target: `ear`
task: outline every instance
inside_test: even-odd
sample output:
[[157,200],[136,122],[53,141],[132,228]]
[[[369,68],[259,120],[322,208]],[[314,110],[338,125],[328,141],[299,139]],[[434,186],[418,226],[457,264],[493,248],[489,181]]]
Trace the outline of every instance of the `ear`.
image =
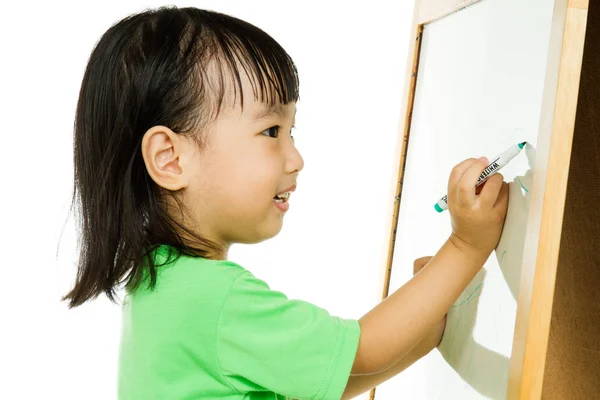
[[187,144],[183,141],[183,137],[175,133],[170,129],[164,126],[154,126],[145,133],[141,144],[142,150],[142,154],[146,168],[150,176],[156,184],[166,189],[173,191],[179,190],[188,186],[188,181],[183,169],[183,159],[185,159]]

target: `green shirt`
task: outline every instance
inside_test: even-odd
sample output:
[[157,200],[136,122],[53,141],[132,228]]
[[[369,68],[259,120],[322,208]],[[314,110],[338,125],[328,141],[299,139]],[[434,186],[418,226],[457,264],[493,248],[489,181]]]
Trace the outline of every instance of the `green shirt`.
[[[271,290],[267,284],[234,262],[182,256],[178,260],[157,268],[157,285],[151,292],[145,282],[134,292],[127,292],[123,302],[118,384],[118,400],[272,399],[339,399],[345,388],[356,354],[360,332],[358,321],[331,316],[326,310],[306,302],[288,299],[283,293]],[[162,246],[154,253],[156,261],[163,263],[169,248]]]

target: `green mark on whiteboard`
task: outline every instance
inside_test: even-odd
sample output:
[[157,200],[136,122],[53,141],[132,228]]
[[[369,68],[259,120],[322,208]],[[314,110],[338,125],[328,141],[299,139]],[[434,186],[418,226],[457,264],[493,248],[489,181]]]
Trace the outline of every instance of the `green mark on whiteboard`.
[[473,297],[475,294],[475,293],[480,290],[483,284],[483,282],[482,282],[468,295],[466,300],[464,300],[458,304],[455,304],[451,306],[451,309],[462,306],[462,305],[467,304],[473,299],[479,297],[480,294],[477,295],[479,296]]
[[528,193],[529,192],[527,188],[524,186],[519,177],[517,177],[517,179],[519,183],[523,190]]

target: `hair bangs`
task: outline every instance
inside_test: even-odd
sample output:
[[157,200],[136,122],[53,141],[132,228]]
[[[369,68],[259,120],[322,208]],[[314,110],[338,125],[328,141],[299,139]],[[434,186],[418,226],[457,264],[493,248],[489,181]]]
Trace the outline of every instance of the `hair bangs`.
[[299,79],[297,69],[291,58],[277,42],[259,28],[245,24],[232,26],[227,31],[214,31],[216,50],[214,55],[218,72],[218,79],[219,83],[217,111],[221,108],[226,91],[224,75],[228,75],[234,83],[232,107],[236,104],[238,90],[240,97],[240,105],[243,111],[244,97],[241,74],[245,73],[249,78],[253,91],[254,100],[273,106],[277,102],[284,104],[299,101]]

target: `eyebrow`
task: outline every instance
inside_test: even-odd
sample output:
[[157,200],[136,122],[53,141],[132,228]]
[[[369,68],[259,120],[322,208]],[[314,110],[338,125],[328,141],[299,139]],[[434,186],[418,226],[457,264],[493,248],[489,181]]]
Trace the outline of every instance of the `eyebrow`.
[[[275,104],[268,107],[263,108],[260,110],[254,113],[253,117],[253,121],[256,121],[264,118],[273,114],[277,114],[282,117],[282,108],[279,104]],[[294,112],[294,118],[298,109],[296,108],[295,107]]]

